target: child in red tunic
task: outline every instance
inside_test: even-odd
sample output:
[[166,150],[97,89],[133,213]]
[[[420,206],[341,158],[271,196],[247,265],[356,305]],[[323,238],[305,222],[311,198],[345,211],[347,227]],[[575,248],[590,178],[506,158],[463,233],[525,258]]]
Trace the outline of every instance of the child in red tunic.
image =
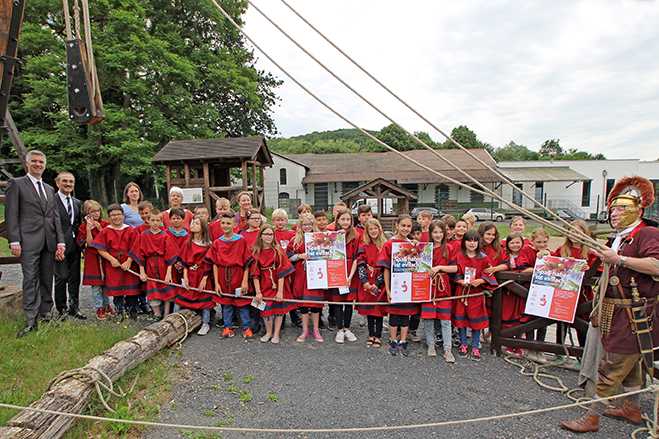
[[133,320],[137,317],[137,297],[141,292],[140,278],[128,272],[131,267],[133,261],[128,253],[136,238],[136,233],[135,229],[123,223],[124,216],[122,207],[118,204],[113,204],[108,207],[110,224],[102,230],[89,246],[95,248],[103,259],[102,267],[104,274],[104,291],[107,296],[113,297],[114,306],[121,319],[125,319],[126,311]]
[[149,229],[138,235],[129,255],[139,266],[141,280],[146,283],[146,294],[156,319],[160,319],[167,316],[176,291],[175,287],[152,280],[147,280],[147,278],[162,280],[166,282],[172,282],[172,266],[177,260],[178,247],[171,236],[162,230],[162,217],[160,211],[153,209],[148,218]]
[[289,243],[295,235],[294,231],[288,229],[288,215],[284,209],[275,209],[272,214],[272,221],[274,226],[275,240],[284,251],[287,249]]
[[[250,273],[252,277],[256,293],[256,302],[262,302],[264,298],[292,299],[292,295],[284,279],[295,271],[288,258],[275,239],[275,232],[272,226],[266,225],[261,228],[255,244],[253,254],[254,260],[250,267]],[[280,334],[283,318],[290,309],[297,307],[289,302],[281,302],[269,300],[265,300],[265,309],[260,311],[265,323],[266,333],[260,340],[265,343],[270,341],[274,344],[278,344],[280,340]]]
[[505,251],[506,240],[504,238],[502,246],[498,230],[495,224],[491,222],[487,222],[480,225],[478,229],[479,234],[481,237],[481,250],[490,258],[492,265],[485,270],[486,274],[494,276],[497,272],[507,270],[509,269],[508,264],[508,257]]
[[201,336],[207,335],[210,329],[211,311],[215,305],[212,294],[191,290],[190,287],[205,290],[211,289],[208,282],[210,267],[205,261],[205,257],[211,244],[206,221],[202,218],[194,217],[190,224],[190,233],[189,240],[180,248],[179,259],[184,268],[182,284],[184,288],[176,289],[176,300],[175,311],[181,308],[201,311],[202,325],[197,334]]
[[[549,255],[548,245],[549,235],[543,228],[536,228],[531,235],[531,245],[527,246],[523,246],[518,257],[515,262],[516,268],[523,272],[532,273],[537,259]],[[546,326],[535,331],[526,332],[525,337],[529,340],[544,341],[546,334]],[[523,315],[520,320],[524,322],[528,321],[528,316]],[[541,355],[541,353],[537,353],[536,356]],[[524,300],[521,304],[524,305]]]
[[92,294],[94,298],[97,320],[105,320],[108,315],[112,315],[113,311],[109,303],[109,299],[104,293],[102,287],[104,285],[103,272],[101,266],[101,259],[96,249],[91,246],[92,243],[104,227],[108,225],[107,221],[101,219],[101,205],[94,200],[87,200],[83,205],[83,209],[85,217],[79,228],[78,233],[76,234],[78,246],[84,250],[84,267],[82,284],[91,286]]
[[467,230],[468,225],[466,221],[462,220],[455,221],[455,226],[453,230],[452,238],[447,243],[449,254],[449,259],[454,260],[460,252],[462,239]]
[[302,319],[302,332],[295,341],[300,342],[304,342],[309,335],[309,324],[310,314],[313,325],[313,336],[316,341],[323,342],[323,338],[320,333],[319,326],[319,315],[324,305],[318,301],[324,301],[324,290],[308,289],[306,279],[306,261],[307,257],[304,238],[304,233],[311,233],[315,231],[315,220],[312,214],[305,213],[300,216],[295,237],[290,241],[286,252],[295,269],[293,276],[293,296],[297,299],[308,301],[300,304],[299,309]]
[[263,220],[261,213],[256,209],[250,209],[247,213],[247,228],[240,232],[247,244],[248,251],[251,253],[258,237]]
[[[451,324],[452,300],[442,300],[421,304],[421,316],[423,320],[428,357],[436,357],[436,328],[437,322],[441,328],[444,356],[445,362],[454,363],[455,359],[451,351],[452,345],[452,329]],[[432,298],[437,299],[451,297],[451,286],[448,273],[457,273],[457,266],[450,264],[448,258],[448,250],[446,244],[446,228],[442,222],[432,222],[429,227],[429,233],[433,242],[432,279]]]
[[[234,214],[231,210],[231,206],[229,200],[225,198],[220,198],[216,200],[215,212],[216,210],[216,216],[214,220],[210,222],[208,226],[210,238],[211,242],[220,237],[223,233],[221,227],[220,218],[222,214],[227,213]],[[235,228],[234,232],[236,233],[239,231]]]
[[[484,271],[492,266],[492,262],[480,248],[481,236],[473,229],[464,234],[460,252],[457,256],[456,261],[458,269],[456,276],[457,289],[456,296],[463,296],[480,293],[485,289],[493,289],[496,285],[496,279]],[[469,352],[467,344],[467,328],[471,328],[471,358],[476,361],[480,361],[480,340],[481,330],[488,327],[488,317],[483,296],[455,299],[454,312],[455,325],[459,331],[460,345],[458,353],[461,356],[467,356]]]
[[154,207],[151,202],[147,201],[143,201],[138,204],[138,212],[143,223],[135,227],[138,235],[145,231],[149,229],[149,217],[151,212]]
[[421,235],[419,239],[420,242],[430,242],[431,239],[430,234],[430,225],[432,221],[433,217],[431,212],[427,210],[423,210],[418,213],[417,218],[417,222],[421,227]]
[[[357,295],[358,302],[387,302],[386,290],[384,288],[384,281],[383,272],[377,265],[379,254],[386,240],[382,227],[379,221],[375,219],[368,219],[364,224],[364,233],[358,253],[358,275],[360,283]],[[367,316],[368,331],[369,335],[366,346],[381,347],[381,342],[383,323],[383,318],[386,314],[386,307],[374,305],[358,305],[357,310],[360,315]]]
[[[518,233],[523,236],[525,232],[525,221],[524,217],[520,216],[514,216],[509,223],[510,233]],[[527,238],[523,238],[523,247],[528,247],[532,244]],[[501,246],[505,248],[506,242],[505,244],[505,239],[501,239],[500,242]]]
[[355,226],[356,229],[359,230],[362,235],[364,235],[366,230],[366,223],[373,218],[372,210],[370,205],[366,204],[361,204],[357,209],[357,218],[358,222]]
[[[323,232],[328,230],[329,222],[326,211],[321,210],[320,211],[316,211],[313,215],[315,219],[316,223],[316,227],[318,231]],[[333,229],[333,225],[332,223],[332,227]]]
[[220,295],[213,297],[216,302],[222,304],[222,308],[224,327],[222,337],[233,337],[235,334],[232,328],[234,315],[237,310],[240,315],[242,329],[244,338],[251,338],[253,334],[250,324],[250,310],[251,298],[240,298],[248,292],[248,267],[252,254],[248,251],[245,239],[240,235],[234,233],[234,217],[227,213],[223,213],[220,219],[224,234],[213,242],[206,256],[206,261],[212,266],[215,283],[215,291]]
[[[389,352],[392,356],[400,353],[404,356],[408,356],[408,344],[407,339],[410,317],[419,312],[419,305],[411,303],[401,303],[397,304],[391,304],[386,307],[389,314]],[[412,218],[408,215],[401,215],[396,219],[395,228],[395,235],[383,245],[378,258],[377,265],[383,269],[384,275],[385,286],[388,302],[391,302],[391,276],[392,244],[395,242],[409,242],[408,237],[412,228]],[[400,330],[400,339],[397,338]]]

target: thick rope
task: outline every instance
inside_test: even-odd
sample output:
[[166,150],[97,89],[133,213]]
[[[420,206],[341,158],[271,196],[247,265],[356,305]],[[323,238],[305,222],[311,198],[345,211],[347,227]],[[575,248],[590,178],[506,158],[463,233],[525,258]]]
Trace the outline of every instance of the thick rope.
[[90,366],[69,370],[62,372],[50,381],[47,391],[51,390],[57,384],[68,379],[75,379],[89,385],[93,384],[100,401],[107,411],[113,413],[117,412],[109,406],[101,388],[105,389],[109,394],[121,398],[127,396],[130,392],[126,393],[117,385],[118,391],[114,391],[114,385],[111,378],[106,374],[97,368]]
[[190,326],[188,321],[183,314],[179,312],[168,314],[180,317],[183,320],[185,328],[185,331],[182,337],[176,343],[179,350],[182,349],[182,345],[183,343],[187,338],[190,332]]
[[[210,0],[213,4],[228,21],[259,51],[292,81],[323,106],[342,120],[368,137],[375,142],[404,159],[431,173],[468,190],[486,196],[492,196],[485,192],[474,188],[425,165],[418,161],[385,143],[358,125],[328,104],[321,98],[314,93],[287,70],[255,42],[246,31],[244,31],[222,7],[216,0]],[[530,216],[537,219],[540,222],[554,229],[560,230],[564,229],[532,213]],[[603,245],[593,240],[585,241],[576,235],[575,241],[599,248]],[[506,204],[516,210],[520,211],[518,206],[504,199],[500,199]]]
[[[248,0],[248,3],[290,41],[294,44],[315,62],[344,86],[364,102],[388,120],[414,139],[414,141],[429,151],[438,158],[466,177],[484,190],[486,194],[502,202],[521,213],[530,216],[539,221],[544,221],[546,225],[567,234],[569,231],[580,236],[584,243],[597,247],[602,246],[597,241],[586,235],[575,227],[563,220],[568,225],[568,229],[565,229],[552,223],[521,206],[515,204],[506,200],[487,187],[481,182],[445,157],[414,134],[406,129],[396,121],[351,86],[337,74],[317,58],[282,28],[266,14],[262,11],[250,0]],[[559,216],[540,204],[546,211],[559,218]],[[471,187],[465,184],[464,187]]]
[[212,431],[222,432],[263,433],[328,433],[351,432],[392,431],[408,430],[424,428],[434,428],[447,426],[469,424],[481,422],[494,421],[538,414],[574,408],[590,404],[622,398],[657,390],[657,386],[653,386],[608,397],[595,399],[581,403],[574,403],[513,413],[474,418],[426,423],[389,426],[360,427],[324,428],[305,428],[287,429],[265,428],[235,427],[200,426],[196,425],[163,423],[147,421],[112,418],[64,412],[10,404],[0,403],[0,408],[32,411],[42,413],[97,421],[177,429]]

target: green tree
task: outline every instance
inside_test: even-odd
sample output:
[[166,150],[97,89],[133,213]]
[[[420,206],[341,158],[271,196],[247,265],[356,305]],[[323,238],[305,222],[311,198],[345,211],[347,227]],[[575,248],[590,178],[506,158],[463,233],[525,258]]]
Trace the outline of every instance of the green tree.
[[511,140],[508,144],[494,150],[493,157],[498,161],[515,161],[538,160],[540,155],[536,152],[529,149],[526,146],[518,144]]
[[[478,138],[474,131],[470,129],[465,125],[461,125],[454,128],[451,132],[451,138],[452,138],[466,148],[484,148],[485,146]],[[442,145],[443,148],[449,149],[458,148],[450,140],[446,140]]]
[[[205,138],[259,134],[274,134],[276,129],[270,112],[277,100],[275,89],[282,83],[269,73],[256,69],[253,52],[246,47],[240,35],[219,13],[208,0],[99,0],[91,4],[92,35],[97,66],[107,118],[99,125],[79,128],[69,121],[67,109],[63,20],[60,0],[31,0],[28,4],[20,45],[25,64],[18,72],[12,96],[11,108],[27,146],[45,150],[49,157],[49,169],[74,171],[80,182],[89,186],[89,195],[105,203],[115,200],[127,179],[136,179],[148,188],[162,179],[162,171],[152,166],[151,158],[168,140],[180,138]],[[239,24],[246,9],[246,0],[223,0],[222,4]]]
[[542,158],[557,158],[563,154],[563,150],[560,144],[560,139],[551,139],[545,141],[540,148],[539,153]]

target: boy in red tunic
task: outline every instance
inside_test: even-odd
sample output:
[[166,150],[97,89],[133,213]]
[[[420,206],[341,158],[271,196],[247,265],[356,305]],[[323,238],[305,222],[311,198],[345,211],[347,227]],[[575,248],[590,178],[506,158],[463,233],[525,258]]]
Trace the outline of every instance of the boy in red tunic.
[[143,222],[144,223],[136,227],[135,227],[138,234],[140,234],[145,231],[149,229],[149,217],[152,209],[154,208],[151,202],[147,201],[143,201],[138,204],[138,212]]
[[417,216],[417,222],[421,227],[421,235],[419,241],[422,242],[430,242],[431,240],[429,229],[432,221],[432,213],[427,210],[421,210]]
[[104,291],[107,296],[113,297],[114,306],[122,321],[128,311],[131,319],[137,319],[137,297],[141,292],[140,278],[128,272],[132,264],[132,259],[128,254],[130,249],[136,238],[136,233],[135,229],[123,223],[124,216],[122,207],[118,204],[113,204],[108,207],[110,224],[102,230],[89,246],[95,248],[103,259],[102,269],[105,275],[104,286]]
[[[272,214],[272,220],[274,227],[275,240],[285,254],[289,243],[295,236],[295,230],[288,230],[288,213],[283,209],[275,209]],[[301,319],[297,310],[297,305],[290,307],[289,314],[292,324],[300,329],[302,325]],[[293,276],[287,276],[284,281],[285,283],[285,288],[292,293],[292,288]]]
[[316,211],[313,215],[315,219],[316,225],[317,230],[321,232],[328,230],[329,222],[326,211],[321,210],[320,211]]
[[[208,225],[209,233],[211,242],[220,237],[223,233],[221,226],[220,219],[221,215],[225,213],[230,213],[231,215],[235,215],[231,210],[231,206],[229,200],[225,198],[220,198],[216,201],[215,212],[216,210],[216,215],[214,220],[209,222]],[[238,229],[236,227],[233,232],[238,233]]]
[[97,320],[105,320],[108,315],[112,315],[113,311],[109,303],[109,299],[103,292],[102,286],[104,282],[100,256],[95,248],[91,247],[91,244],[101,231],[104,228],[108,225],[107,221],[101,219],[101,205],[94,200],[87,200],[83,205],[83,210],[86,216],[80,226],[76,235],[79,247],[84,250],[84,267],[82,284],[91,286],[96,312]]
[[172,266],[177,260],[178,247],[171,236],[162,230],[162,219],[160,211],[153,209],[148,217],[149,229],[138,235],[129,255],[139,265],[141,281],[146,282],[146,294],[155,316],[158,320],[169,315],[170,306],[175,296],[175,288],[169,285],[146,279],[149,278],[172,282]]
[[215,283],[215,291],[221,296],[215,296],[214,300],[222,305],[224,328],[222,337],[233,337],[235,334],[232,328],[234,315],[237,310],[240,315],[244,338],[251,338],[253,333],[250,327],[250,310],[251,298],[239,298],[248,292],[248,267],[252,254],[248,251],[246,241],[241,235],[234,233],[234,217],[228,213],[223,213],[220,219],[223,235],[213,242],[206,256],[206,261],[212,266]]
[[358,230],[360,234],[360,239],[365,232],[365,228],[366,222],[373,218],[371,206],[367,204],[362,204],[357,209],[357,223],[355,226],[356,230]]

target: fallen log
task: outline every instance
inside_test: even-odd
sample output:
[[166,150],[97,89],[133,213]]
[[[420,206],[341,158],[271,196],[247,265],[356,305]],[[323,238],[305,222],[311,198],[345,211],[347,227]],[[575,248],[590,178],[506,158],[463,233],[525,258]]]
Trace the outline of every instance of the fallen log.
[[[107,375],[113,382],[128,371],[156,354],[161,350],[176,343],[186,335],[186,328],[189,333],[201,325],[201,318],[194,312],[187,310],[180,313],[186,320],[175,314],[145,328],[131,338],[117,343],[106,352],[91,359],[84,368],[96,379],[102,382],[101,373]],[[47,414],[24,410],[9,420],[5,427],[0,427],[0,437],[13,439],[54,438],[61,438],[74,422],[76,418]],[[30,407],[74,413],[82,413],[96,389],[95,383],[71,376],[53,384],[49,390],[37,401],[31,404]]]

